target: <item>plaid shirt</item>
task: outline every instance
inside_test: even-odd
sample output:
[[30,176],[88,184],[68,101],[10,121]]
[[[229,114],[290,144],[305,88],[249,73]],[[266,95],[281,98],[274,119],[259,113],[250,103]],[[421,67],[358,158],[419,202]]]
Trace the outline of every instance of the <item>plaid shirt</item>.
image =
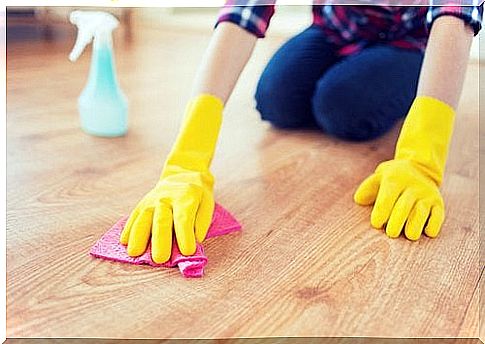
[[[313,24],[322,28],[329,43],[333,43],[337,48],[337,53],[342,56],[351,55],[374,43],[384,43],[401,48],[424,51],[432,24],[439,16],[448,15],[460,18],[472,28],[476,35],[481,28],[482,6],[405,6],[373,6],[313,5]],[[247,0],[241,7],[241,0],[228,0],[226,4],[221,10],[216,26],[222,22],[231,22],[236,24],[260,38],[264,37],[275,8],[275,0],[264,0],[265,5],[258,5],[258,0]]]

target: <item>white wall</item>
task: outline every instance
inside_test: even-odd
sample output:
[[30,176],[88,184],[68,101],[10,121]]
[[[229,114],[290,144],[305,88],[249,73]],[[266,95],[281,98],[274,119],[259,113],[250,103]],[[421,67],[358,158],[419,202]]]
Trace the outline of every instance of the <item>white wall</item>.
[[[214,24],[217,16],[218,8],[139,8],[135,10],[135,25],[145,25],[157,27],[158,26],[171,25],[176,27],[206,30],[210,30]],[[301,31],[311,23],[311,15],[310,6],[282,6],[277,8],[277,15],[274,16],[267,34],[276,35],[290,36]],[[472,60],[476,60],[485,61],[485,46],[480,48],[479,37],[475,37],[472,46],[470,56]],[[58,14],[59,17],[67,19],[70,8],[57,8],[53,7],[48,10]],[[479,35],[483,35],[483,29]]]
[[[217,16],[218,9],[216,8],[151,8],[137,9],[137,23],[143,24],[151,26],[170,25],[193,28],[207,29],[211,29]],[[268,33],[270,35],[279,35],[290,36],[301,31],[311,23],[311,15],[310,6],[282,6],[277,8],[277,13],[273,18]],[[480,61],[485,61],[485,48],[483,46],[480,54],[479,37],[475,37],[472,46],[470,57],[473,60],[477,60],[481,57]],[[483,35],[483,30],[479,35]]]

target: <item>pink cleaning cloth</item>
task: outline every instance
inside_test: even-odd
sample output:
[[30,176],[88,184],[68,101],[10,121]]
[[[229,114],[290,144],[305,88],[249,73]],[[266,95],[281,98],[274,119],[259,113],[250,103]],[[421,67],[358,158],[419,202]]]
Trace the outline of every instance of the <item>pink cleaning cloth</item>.
[[[95,257],[125,263],[129,263],[139,265],[145,264],[155,267],[173,267],[177,266],[184,277],[202,277],[204,272],[204,268],[207,263],[207,259],[202,245],[198,244],[194,255],[190,256],[185,256],[181,254],[175,239],[173,241],[171,257],[168,262],[161,264],[154,263],[151,257],[151,247],[149,245],[145,253],[138,257],[129,257],[126,251],[126,246],[119,243],[119,238],[129,216],[124,216],[109,230],[101,237],[91,249],[90,254]],[[228,211],[216,203],[212,222],[208,231],[207,238],[224,235],[241,229],[241,225]]]

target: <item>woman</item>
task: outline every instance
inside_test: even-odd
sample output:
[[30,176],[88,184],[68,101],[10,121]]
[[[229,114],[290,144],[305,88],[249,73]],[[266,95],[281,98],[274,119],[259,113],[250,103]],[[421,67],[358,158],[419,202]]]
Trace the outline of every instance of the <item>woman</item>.
[[[430,237],[437,237],[444,219],[444,205],[439,189],[441,183],[454,121],[454,115],[461,91],[472,38],[481,28],[481,8],[473,6],[453,7],[327,6],[313,6],[313,25],[291,39],[278,50],[262,74],[256,90],[257,107],[263,119],[278,127],[289,128],[318,127],[325,133],[347,140],[370,140],[387,132],[399,118],[406,117],[397,145],[394,158],[379,165],[373,174],[362,182],[354,196],[355,202],[362,205],[374,205],[371,216],[371,225],[377,228],[385,227],[388,236],[394,238],[403,232],[408,239],[417,240],[423,232]],[[188,255],[195,253],[196,243],[204,240],[211,221],[214,206],[213,189],[214,179],[209,169],[222,119],[223,108],[253,50],[257,38],[263,37],[274,11],[274,5],[234,6],[229,2],[222,10],[214,34],[195,79],[193,98],[187,107],[184,122],[175,144],[165,163],[160,180],[134,209],[120,238],[131,257],[143,254],[151,237],[153,261],[161,264],[170,258],[173,227],[181,253]]]

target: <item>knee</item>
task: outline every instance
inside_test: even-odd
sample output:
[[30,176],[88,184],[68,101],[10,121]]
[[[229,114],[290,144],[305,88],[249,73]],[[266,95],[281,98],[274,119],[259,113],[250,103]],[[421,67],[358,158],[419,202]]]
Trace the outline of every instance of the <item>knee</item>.
[[308,100],[304,101],[300,95],[291,84],[291,76],[287,77],[281,73],[276,74],[266,70],[262,75],[258,83],[255,95],[256,107],[263,121],[267,121],[277,128],[285,129],[300,128],[308,125],[306,118],[309,117],[303,114],[307,112],[311,113],[311,107]]
[[314,116],[317,123],[327,133],[342,139],[354,141],[362,141],[374,139],[382,135],[391,129],[398,117],[387,105],[383,106],[377,95],[373,95],[371,90],[366,90],[367,85],[358,85],[350,80],[335,79],[322,79],[317,85],[312,102]]

